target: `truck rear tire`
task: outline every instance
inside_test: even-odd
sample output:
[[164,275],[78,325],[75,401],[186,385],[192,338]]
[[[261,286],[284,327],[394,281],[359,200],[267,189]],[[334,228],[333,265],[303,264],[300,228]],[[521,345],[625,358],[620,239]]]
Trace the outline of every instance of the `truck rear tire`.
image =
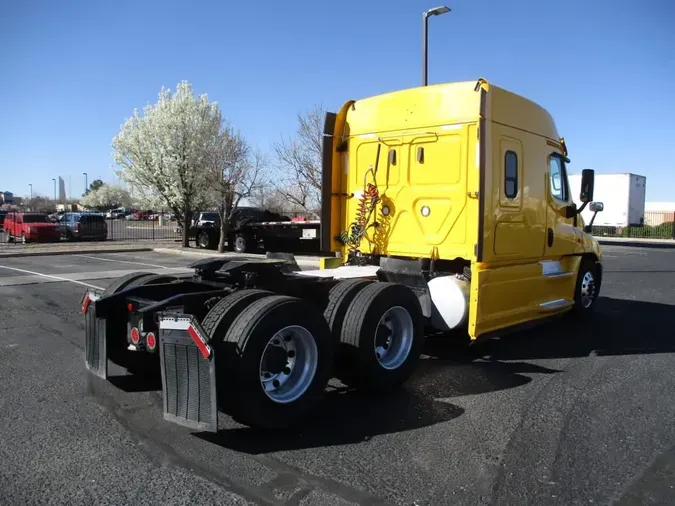
[[355,296],[345,314],[340,339],[341,351],[351,362],[350,367],[340,368],[339,377],[345,384],[375,391],[391,389],[405,382],[412,373],[423,347],[424,341],[424,321],[419,301],[415,294],[406,286],[394,283],[375,282],[360,290]]
[[[149,372],[155,372],[159,362],[148,354],[131,351],[127,349],[128,344],[126,339],[128,317],[125,310],[120,310],[118,314],[108,316],[106,326],[108,356],[110,360],[133,374]],[[173,276],[157,275],[150,272],[135,272],[118,278],[109,285],[103,293],[103,296],[113,295],[126,289],[151,283],[164,282],[174,278]]]
[[336,341],[340,340],[345,315],[350,304],[359,291],[369,285],[373,281],[361,279],[350,279],[339,282],[330,289],[328,296],[328,303],[324,311],[324,317]]
[[113,281],[103,292],[102,296],[112,295],[119,292],[123,290],[131,283],[141,278],[154,275],[150,272],[134,272],[118,278]]
[[254,302],[264,297],[274,295],[274,293],[269,291],[254,289],[245,289],[237,291],[226,296],[215,304],[209,311],[204,318],[201,325],[215,346],[224,341],[225,335],[238,315],[248,306]]
[[226,334],[224,346],[216,352],[226,356],[218,365],[224,370],[224,383],[219,383],[219,389],[223,394],[221,406],[237,421],[252,427],[271,429],[283,429],[297,423],[314,410],[322,399],[332,372],[334,345],[328,326],[320,313],[307,303],[297,298],[275,295],[257,300],[238,315]]

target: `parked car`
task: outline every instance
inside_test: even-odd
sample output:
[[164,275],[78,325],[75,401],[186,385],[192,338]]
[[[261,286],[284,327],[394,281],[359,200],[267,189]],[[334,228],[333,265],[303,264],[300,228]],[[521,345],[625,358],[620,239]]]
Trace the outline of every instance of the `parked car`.
[[58,225],[61,236],[67,240],[94,240],[103,241],[107,239],[108,231],[107,223],[105,217],[96,213],[67,213],[59,220]]
[[106,219],[120,219],[125,217],[129,215],[131,211],[129,211],[124,208],[118,208],[116,209],[112,209],[107,211],[105,215]]
[[6,238],[7,242],[21,241],[22,243],[31,242],[45,242],[58,241],[60,238],[60,231],[57,225],[53,223],[47,214],[43,213],[33,213],[9,212],[6,216],[4,222],[4,229],[7,235]]

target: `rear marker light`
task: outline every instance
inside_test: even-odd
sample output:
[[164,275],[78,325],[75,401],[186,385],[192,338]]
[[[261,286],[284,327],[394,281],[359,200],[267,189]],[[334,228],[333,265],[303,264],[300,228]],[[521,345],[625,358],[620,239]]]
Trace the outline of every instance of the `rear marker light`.
[[88,294],[86,294],[84,300],[82,304],[82,313],[85,314],[86,314],[87,311],[91,300]]
[[140,339],[140,335],[138,329],[134,327],[134,329],[133,327],[130,334],[131,340],[136,346],[138,344]]
[[191,324],[187,329],[188,333],[191,337],[199,349],[202,354],[204,358],[208,359],[211,354],[211,350],[210,346],[206,343],[205,339],[198,333]]
[[153,350],[156,348],[156,344],[157,344],[155,335],[151,332],[149,332],[146,337],[146,343],[149,350]]
[[133,312],[134,308],[133,304],[132,303],[128,303],[127,308],[129,312]]

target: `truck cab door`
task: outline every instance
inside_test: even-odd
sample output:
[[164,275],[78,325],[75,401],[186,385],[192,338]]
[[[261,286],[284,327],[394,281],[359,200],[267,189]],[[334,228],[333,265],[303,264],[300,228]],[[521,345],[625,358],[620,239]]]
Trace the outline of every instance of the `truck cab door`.
[[578,236],[573,217],[570,213],[568,218],[568,208],[573,205],[566,169],[565,158],[557,152],[553,152],[548,156],[547,186],[546,184],[547,216],[544,257],[548,259],[558,259],[564,255],[574,253],[577,248]]

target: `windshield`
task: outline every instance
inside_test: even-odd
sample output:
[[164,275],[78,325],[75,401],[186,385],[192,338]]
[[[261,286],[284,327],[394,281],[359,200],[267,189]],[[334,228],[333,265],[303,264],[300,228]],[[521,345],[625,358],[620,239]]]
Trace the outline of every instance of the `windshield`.
[[23,221],[25,223],[51,223],[51,221],[47,215],[33,214],[24,214]]

